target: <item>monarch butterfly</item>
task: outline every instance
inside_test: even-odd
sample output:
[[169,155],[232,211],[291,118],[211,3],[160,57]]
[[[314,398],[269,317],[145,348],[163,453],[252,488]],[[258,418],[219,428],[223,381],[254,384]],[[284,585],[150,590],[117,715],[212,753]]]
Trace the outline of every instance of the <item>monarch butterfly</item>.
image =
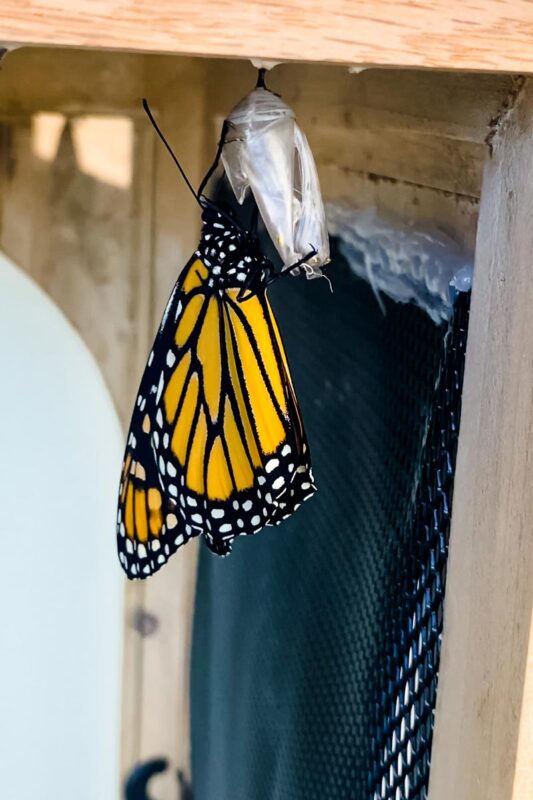
[[203,227],[198,248],[179,276],[165,310],[139,388],[126,445],[119,490],[117,533],[119,559],[129,578],[144,578],[156,572],[180,546],[201,533],[211,551],[222,556],[228,554],[236,536],[257,533],[266,525],[277,525],[315,492],[308,447],[280,333],[266,294],[266,285],[286,270],[274,273],[271,262],[264,257],[254,236],[242,228],[227,212],[202,195],[202,190],[218,162],[225,134],[224,129],[215,161],[196,194],[158,127],[145,101],[145,110],[201,206]]

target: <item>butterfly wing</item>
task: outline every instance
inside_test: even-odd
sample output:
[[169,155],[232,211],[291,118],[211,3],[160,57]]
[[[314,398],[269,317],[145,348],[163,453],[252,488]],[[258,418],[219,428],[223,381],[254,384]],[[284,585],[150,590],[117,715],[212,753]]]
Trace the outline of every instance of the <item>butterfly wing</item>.
[[202,532],[210,549],[220,555],[228,554],[235,536],[256,533],[266,525],[278,524],[315,491],[305,435],[279,331],[264,289],[240,303],[238,288],[228,288],[215,281],[211,264],[195,257],[182,274],[170,299],[144,375],[131,425],[124,462],[119,501],[118,536],[120,561],[129,577],[146,577],[159,569],[179,546]]
[[177,500],[167,493],[155,447],[159,435],[155,427],[158,387],[157,382],[163,366],[164,354],[168,352],[180,311],[180,301],[184,294],[183,286],[190,272],[195,269],[197,260],[194,256],[183,270],[168,302],[143,375],[132,416],[122,468],[119,492],[117,523],[117,540],[119,559],[129,579],[146,577],[159,569],[188,537],[184,531],[180,540],[174,529],[174,524]]

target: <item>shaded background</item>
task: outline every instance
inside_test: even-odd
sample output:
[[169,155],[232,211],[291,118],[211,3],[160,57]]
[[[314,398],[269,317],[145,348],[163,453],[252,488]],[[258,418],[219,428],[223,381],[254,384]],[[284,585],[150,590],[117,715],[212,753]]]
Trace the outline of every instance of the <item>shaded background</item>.
[[[381,312],[369,286],[356,277],[335,250],[329,273],[335,290],[331,296],[326,281],[284,280],[270,293],[287,348],[311,448],[318,493],[282,526],[236,542],[231,557],[221,561],[202,548],[197,586],[192,657],[192,763],[195,800],[365,800],[369,798],[424,797],[435,694],[434,658],[438,656],[438,613],[443,562],[432,551],[446,541],[447,513],[443,514],[442,499],[433,494],[434,508],[422,502],[439,468],[431,466],[432,422],[437,412],[439,376],[448,381],[444,360],[447,325],[437,327],[419,308],[385,301],[386,315]],[[412,648],[422,638],[426,641],[409,674],[400,671]],[[427,533],[419,512],[438,515],[436,539]],[[448,453],[438,453],[437,462],[454,460],[454,440]],[[428,608],[421,606],[427,588]],[[432,541],[421,548],[420,538]]]

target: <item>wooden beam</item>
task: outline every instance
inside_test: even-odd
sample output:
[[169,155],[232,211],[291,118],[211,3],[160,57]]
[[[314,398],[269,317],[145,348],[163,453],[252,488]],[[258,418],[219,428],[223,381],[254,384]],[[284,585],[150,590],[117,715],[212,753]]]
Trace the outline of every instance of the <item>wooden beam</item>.
[[124,0],[120,3],[104,0],[3,0],[0,11],[0,28],[4,45],[41,44],[233,57],[259,57],[264,59],[313,61],[365,65],[380,65],[470,70],[532,72],[533,68],[533,5],[527,0],[430,0],[414,3],[409,0],[287,0],[162,0],[155,4],[150,0]]
[[444,631],[429,798],[435,800],[525,800],[533,779],[533,740],[526,735],[533,713],[531,685],[533,664],[528,653],[533,600],[533,292],[531,210],[533,206],[533,82],[528,80],[502,119],[493,141],[493,156],[486,162],[481,198],[471,316],[467,352],[460,440],[456,475],[445,612]]

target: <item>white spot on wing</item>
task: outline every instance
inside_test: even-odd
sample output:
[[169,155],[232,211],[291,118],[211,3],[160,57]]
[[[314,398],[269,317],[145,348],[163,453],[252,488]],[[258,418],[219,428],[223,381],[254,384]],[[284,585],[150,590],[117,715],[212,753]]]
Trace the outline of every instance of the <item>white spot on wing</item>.
[[163,370],[160,375],[157,391],[156,398],[156,403],[159,403],[163,389],[164,383],[164,375]]

